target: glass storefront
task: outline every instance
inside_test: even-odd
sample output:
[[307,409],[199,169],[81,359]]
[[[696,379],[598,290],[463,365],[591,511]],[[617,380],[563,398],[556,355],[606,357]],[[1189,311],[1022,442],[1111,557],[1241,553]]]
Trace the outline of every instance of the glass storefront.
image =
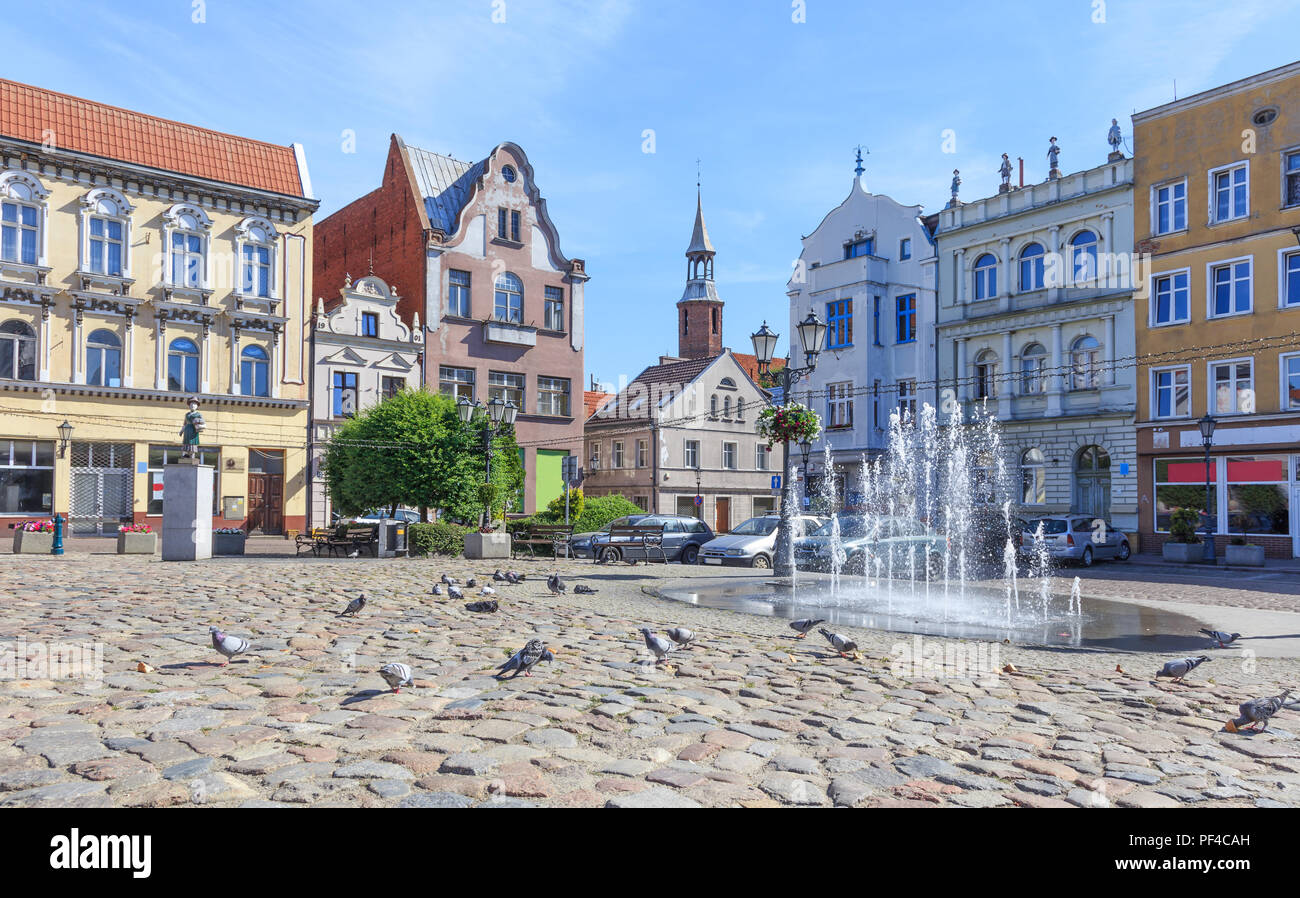
[[[1210,464],[1209,524],[1215,533],[1231,535],[1265,535],[1286,536],[1291,534],[1291,500],[1300,467],[1300,455],[1293,459],[1283,455],[1234,455],[1211,457]],[[1206,466],[1204,458],[1189,457],[1154,460],[1155,503],[1154,522],[1156,532],[1167,532],[1173,510],[1180,508],[1190,508],[1197,512],[1204,527],[1206,510]],[[1218,511],[1221,502],[1226,512],[1221,521]]]

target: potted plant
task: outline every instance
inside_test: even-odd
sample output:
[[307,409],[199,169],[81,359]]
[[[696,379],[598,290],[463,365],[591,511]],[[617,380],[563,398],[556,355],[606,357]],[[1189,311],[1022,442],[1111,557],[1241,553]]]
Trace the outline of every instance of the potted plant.
[[1265,563],[1265,550],[1263,546],[1255,545],[1248,543],[1247,536],[1233,536],[1225,550],[1225,560],[1228,565],[1236,565],[1258,567],[1263,567]]
[[479,530],[465,535],[464,552],[466,559],[508,559],[511,554],[511,536],[504,528],[504,521],[498,523],[495,519],[495,505],[498,493],[497,487],[491,483],[479,484],[478,493],[479,501],[483,508]]
[[213,532],[212,555],[245,555],[246,531],[241,528],[227,528],[216,528]]
[[14,526],[13,554],[50,554],[53,546],[54,524],[52,520],[41,520],[39,521],[25,521]]
[[1165,560],[1181,563],[1200,563],[1202,556],[1201,541],[1197,534],[1198,514],[1190,508],[1177,508],[1171,516],[1170,527],[1170,539],[1162,546],[1162,555]]
[[157,548],[157,534],[148,523],[140,523],[120,526],[118,531],[117,554],[144,554],[151,555],[155,553]]

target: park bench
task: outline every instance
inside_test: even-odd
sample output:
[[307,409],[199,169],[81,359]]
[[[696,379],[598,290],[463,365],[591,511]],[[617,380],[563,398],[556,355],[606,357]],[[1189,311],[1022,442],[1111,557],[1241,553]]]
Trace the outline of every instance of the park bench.
[[529,527],[523,537],[512,541],[512,558],[520,546],[527,546],[531,557],[536,555],[536,546],[550,546],[555,556],[558,557],[572,535],[573,527],[569,525],[534,525]]
[[366,549],[373,556],[377,556],[378,540],[378,532],[376,527],[351,525],[343,524],[338,527],[333,535],[326,539],[325,545],[332,557],[341,552],[346,555],[350,555],[353,550]]
[[[667,559],[663,544],[664,525],[648,525],[624,524],[611,526],[609,530],[610,540],[608,545],[617,548],[625,561],[652,561],[652,553],[657,552],[666,564]],[[628,552],[629,549],[640,549],[640,554]],[[603,553],[605,547],[599,549]],[[602,560],[597,556],[596,561]]]
[[296,554],[301,554],[304,549],[310,550],[314,555],[319,556],[322,550],[326,548],[330,535],[330,530],[326,528],[311,528],[305,533],[299,533],[295,535]]

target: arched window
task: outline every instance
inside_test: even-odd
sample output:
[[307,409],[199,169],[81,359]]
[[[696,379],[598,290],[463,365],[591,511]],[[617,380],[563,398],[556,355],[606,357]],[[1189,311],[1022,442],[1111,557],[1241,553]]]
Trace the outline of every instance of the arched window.
[[237,230],[240,255],[240,293],[245,296],[271,299],[275,294],[274,274],[276,231],[269,221],[258,218],[250,218],[241,223]]
[[1021,360],[1022,382],[1022,393],[1027,395],[1040,394],[1046,392],[1046,378],[1045,373],[1047,354],[1045,349],[1040,343],[1030,343],[1022,349]]
[[1041,450],[1037,448],[1030,448],[1022,454],[1020,463],[1022,484],[1022,494],[1021,501],[1023,505],[1041,505],[1046,503],[1046,460]]
[[1043,246],[1037,242],[1033,242],[1024,247],[1021,251],[1019,259],[1019,290],[1028,291],[1043,289],[1044,285],[1044,267],[1045,251]]
[[240,385],[242,395],[264,397],[269,396],[269,355],[260,345],[252,344],[242,349],[240,357]]
[[18,320],[9,320],[0,325],[0,378],[30,381],[36,380],[37,337],[34,329],[26,323]]
[[735,381],[729,377],[723,377],[719,383],[720,388],[735,389],[736,387]]
[[191,393],[198,392],[199,380],[199,353],[197,345],[189,338],[176,338],[170,344],[167,357],[168,390]]
[[994,298],[997,294],[997,261],[994,255],[986,253],[977,258],[974,268],[974,291],[976,300],[984,300]]
[[169,282],[172,286],[200,289],[205,287],[207,282],[206,273],[207,236],[212,222],[202,210],[194,206],[177,204],[166,213],[166,237],[169,256],[168,274]]
[[738,398],[736,402],[736,407],[735,416],[737,420],[744,420],[744,412],[745,402],[743,398]]
[[43,256],[42,236],[43,206],[48,193],[40,182],[24,172],[7,172],[0,180],[0,259],[10,262],[32,265],[39,264]]
[[522,324],[523,294],[523,286],[521,280],[514,274],[510,272],[504,272],[495,279],[494,319],[501,321]]
[[991,350],[985,350],[977,356],[975,364],[975,390],[977,399],[985,399],[996,398],[997,388],[998,356]]
[[1073,236],[1070,240],[1073,280],[1075,286],[1089,284],[1096,278],[1098,270],[1098,236],[1090,230],[1084,230]]
[[724,397],[723,410],[723,415],[726,419],[731,417],[731,396]]
[[1091,336],[1085,335],[1076,339],[1071,345],[1071,365],[1072,389],[1079,390],[1096,389],[1100,384],[1101,351],[1099,342]]
[[93,385],[115,387],[121,386],[121,363],[122,357],[121,342],[118,336],[110,330],[97,329],[88,336],[86,350],[86,384]]
[[715,394],[710,397],[710,415],[716,417],[718,414],[718,396]]

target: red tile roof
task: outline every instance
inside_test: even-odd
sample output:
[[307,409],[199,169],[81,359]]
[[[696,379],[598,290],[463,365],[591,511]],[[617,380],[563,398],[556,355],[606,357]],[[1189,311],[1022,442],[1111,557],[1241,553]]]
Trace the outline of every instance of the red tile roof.
[[[757,357],[752,354],[744,354],[732,352],[733,357],[752,380],[756,383],[760,382]],[[770,370],[774,372],[782,369],[785,365],[785,360],[774,358],[771,363]]]
[[596,391],[584,391],[585,416],[589,418],[594,413],[598,407],[615,394]]
[[160,118],[0,78],[0,134],[39,145],[51,131],[57,148],[170,172],[297,197],[305,196],[293,147],[280,146]]

